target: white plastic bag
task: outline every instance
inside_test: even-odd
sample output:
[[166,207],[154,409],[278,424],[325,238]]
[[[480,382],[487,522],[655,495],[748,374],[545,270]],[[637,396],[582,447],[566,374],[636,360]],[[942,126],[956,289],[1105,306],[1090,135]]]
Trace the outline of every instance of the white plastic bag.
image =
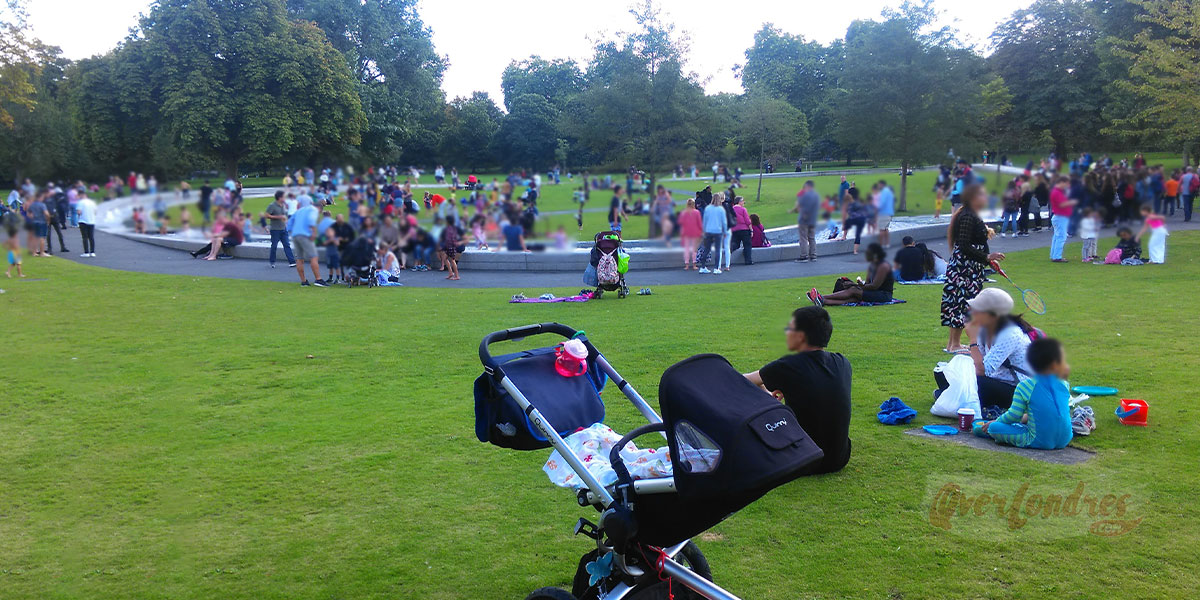
[[935,372],[941,372],[950,386],[942,392],[929,411],[936,416],[952,418],[957,418],[957,411],[962,408],[970,408],[974,410],[977,418],[982,415],[978,392],[977,376],[974,361],[970,356],[962,355],[956,355],[949,363],[941,362],[935,368]]
[[[566,436],[564,440],[568,447],[582,460],[589,471],[605,486],[613,485],[618,479],[609,461],[609,455],[612,448],[623,437],[604,424],[596,424]],[[668,448],[650,449],[639,449],[631,442],[624,447],[620,454],[634,480],[668,477],[672,476],[673,471]],[[586,486],[556,449],[550,457],[543,469],[553,483],[561,487],[580,489]]]

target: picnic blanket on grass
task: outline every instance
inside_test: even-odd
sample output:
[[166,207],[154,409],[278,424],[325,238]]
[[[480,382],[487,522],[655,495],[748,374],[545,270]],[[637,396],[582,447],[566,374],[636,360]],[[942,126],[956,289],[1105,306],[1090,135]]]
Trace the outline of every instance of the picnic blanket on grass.
[[519,294],[511,298],[509,303],[580,303],[589,301],[592,297],[591,293],[573,296],[557,297],[546,297],[551,295],[545,295],[540,297],[528,298]]
[[870,302],[863,302],[849,303],[838,305],[829,305],[829,307],[841,306],[844,307],[857,307],[878,306],[900,304],[907,302],[904,300],[893,298],[891,301],[878,303]]

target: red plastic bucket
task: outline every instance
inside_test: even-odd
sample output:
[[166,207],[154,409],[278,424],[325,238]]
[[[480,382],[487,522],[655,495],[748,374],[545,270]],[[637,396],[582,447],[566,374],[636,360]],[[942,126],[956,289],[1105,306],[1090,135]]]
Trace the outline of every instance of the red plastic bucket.
[[1143,400],[1137,399],[1121,399],[1120,404],[1115,413],[1121,424],[1132,426],[1148,426],[1148,403]]

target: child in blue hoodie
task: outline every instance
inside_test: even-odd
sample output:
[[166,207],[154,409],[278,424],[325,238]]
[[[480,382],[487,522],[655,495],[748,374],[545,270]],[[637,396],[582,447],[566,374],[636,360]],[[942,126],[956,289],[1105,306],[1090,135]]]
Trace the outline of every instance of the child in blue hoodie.
[[1069,401],[1070,397],[1066,380],[1069,375],[1069,369],[1061,343],[1051,337],[1033,341],[1027,349],[1027,360],[1036,375],[1023,381],[1016,387],[1011,408],[994,421],[976,421],[973,428],[976,435],[991,438],[998,442],[1024,448],[1059,449],[1067,446],[1073,438]]

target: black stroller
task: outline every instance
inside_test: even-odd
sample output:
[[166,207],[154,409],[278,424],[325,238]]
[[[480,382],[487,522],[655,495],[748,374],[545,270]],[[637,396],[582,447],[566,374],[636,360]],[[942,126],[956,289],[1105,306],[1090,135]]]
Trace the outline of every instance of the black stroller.
[[[667,369],[660,381],[661,418],[580,331],[552,322],[494,332],[483,338],[478,352],[485,371],[474,383],[477,439],[517,451],[554,447],[584,484],[577,492],[577,503],[600,511],[599,524],[580,518],[573,531],[593,539],[595,547],[580,558],[570,594],[558,588],[540,588],[525,600],[646,600],[669,597],[672,581],[688,589],[674,592],[677,598],[738,599],[714,583],[706,559],[689,538],[703,532],[775,488],[800,476],[802,468],[824,455],[796,421],[792,411],[749,382],[722,357],[711,353],[690,357]],[[599,394],[610,377],[649,423],[631,431],[612,447],[609,458],[616,476],[613,484],[605,487],[564,440],[564,436],[604,420],[605,408]],[[555,346],[493,357],[489,349],[492,344],[544,334],[580,339],[588,350],[584,375],[565,378],[555,370]],[[636,437],[657,432],[667,439],[673,476],[633,480],[619,452]]]
[[377,283],[376,279],[375,250],[372,240],[368,237],[364,236],[355,239],[348,243],[346,248],[341,255],[342,266],[346,273],[346,287],[352,287],[358,285],[365,285],[373,288]]
[[[597,287],[593,293],[593,298],[598,299],[602,296],[604,291],[617,291],[618,297],[622,299],[628,296],[629,291],[625,281],[625,274],[628,269],[628,259],[622,250],[622,242],[620,232],[614,231],[607,231],[596,234],[594,244],[590,254],[589,271],[585,273],[585,284]],[[604,264],[611,260],[613,268],[605,268]],[[595,281],[590,280],[593,273],[596,277]]]

